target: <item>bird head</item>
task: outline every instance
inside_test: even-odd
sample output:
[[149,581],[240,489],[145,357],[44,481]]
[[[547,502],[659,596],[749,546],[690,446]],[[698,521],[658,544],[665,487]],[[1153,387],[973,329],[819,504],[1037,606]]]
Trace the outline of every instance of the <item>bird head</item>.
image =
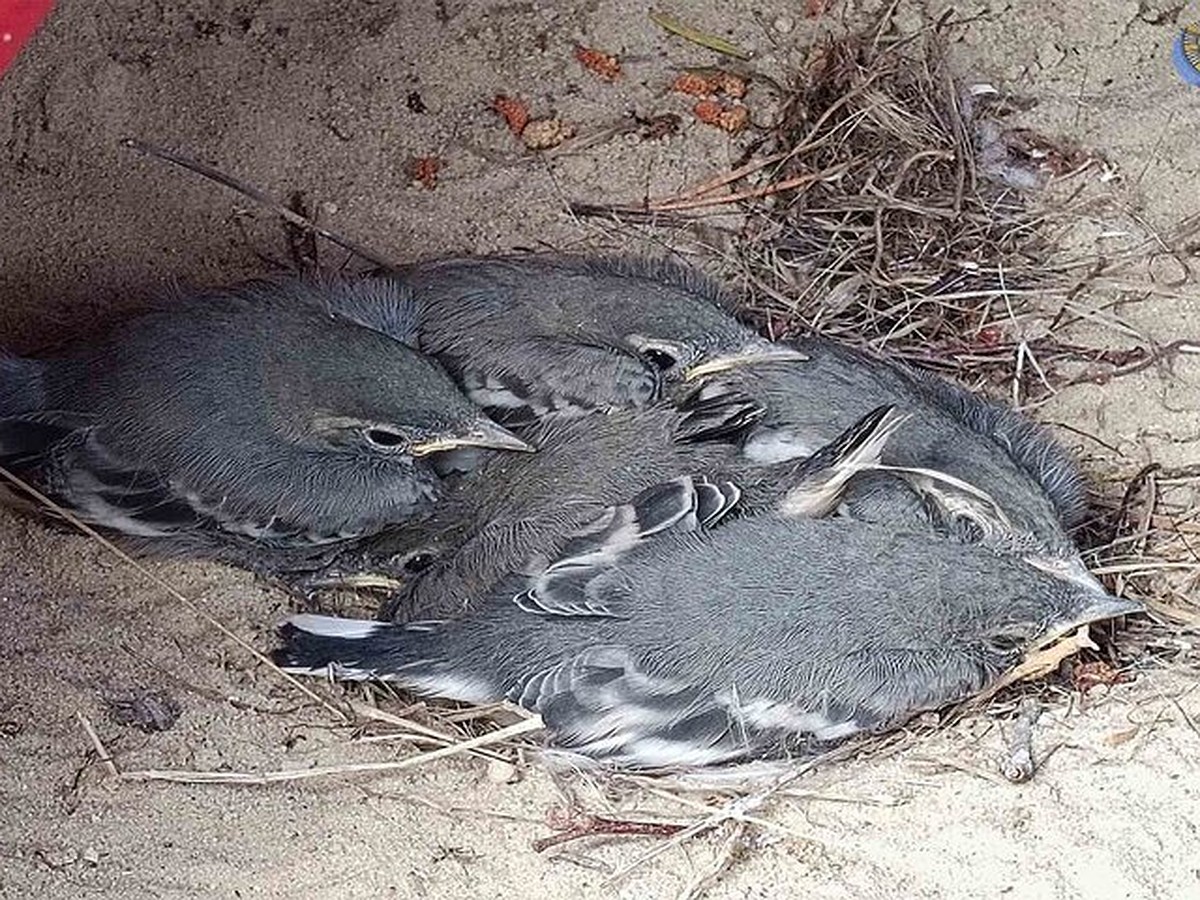
[[313,450],[373,457],[382,460],[412,460],[470,447],[527,452],[535,448],[489,419],[461,393],[447,374],[433,361],[387,336],[339,319],[328,319],[323,329],[306,334],[303,358],[275,356],[268,363],[266,388],[276,428],[295,443]]
[[773,362],[802,360],[808,358],[795,349],[773,343],[743,328],[731,320],[709,331],[674,337],[651,336],[635,332],[624,336],[625,344],[657,371],[665,382],[695,384],[710,377],[744,367]]

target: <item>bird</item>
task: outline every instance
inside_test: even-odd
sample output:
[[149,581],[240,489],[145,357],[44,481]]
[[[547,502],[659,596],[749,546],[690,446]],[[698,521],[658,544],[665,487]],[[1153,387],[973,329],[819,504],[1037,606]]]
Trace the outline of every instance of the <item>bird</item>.
[[1012,409],[977,396],[943,378],[815,335],[793,342],[805,358],[725,371],[699,387],[700,396],[719,407],[723,391],[755,399],[764,410],[745,438],[742,451],[748,460],[767,465],[808,455],[873,406],[890,402],[911,415],[903,429],[888,443],[879,470],[857,479],[845,496],[847,509],[861,518],[883,523],[922,522],[967,542],[980,542],[1070,579],[1094,583],[1068,531],[1084,519],[1087,509],[1086,482],[1068,453],[1043,428]]
[[395,589],[380,614],[389,620],[457,614],[509,572],[531,559],[556,553],[560,541],[609,506],[654,484],[697,469],[718,471],[729,465],[741,465],[734,438],[762,412],[753,400],[725,391],[718,400],[705,402],[697,408],[661,402],[645,409],[618,409],[609,414],[548,421],[528,437],[538,448],[537,454],[495,454],[470,477],[456,480],[430,515],[416,524],[391,526],[363,541],[350,544],[323,568],[294,578],[288,586],[303,596],[334,586],[370,584]]
[[[548,424],[537,436],[538,454],[494,456],[472,479],[460,481],[428,518],[413,527],[397,526],[352,546],[323,570],[291,582],[292,591],[304,595],[339,584],[391,587],[393,591],[380,610],[380,618],[394,621],[459,615],[470,608],[509,572],[529,569],[560,552],[567,537],[609,506],[655,484],[696,470],[737,477],[743,486],[740,510],[746,515],[768,507],[786,495],[799,469],[811,469],[825,462],[842,482],[878,462],[879,448],[903,421],[889,406],[872,410],[831,442],[817,458],[765,467],[745,464],[733,439],[762,412],[752,399],[724,392],[718,400],[691,405],[660,404],[644,410],[627,410]],[[804,499],[810,507],[828,511],[832,504]]]
[[229,288],[176,293],[112,324],[108,331],[41,360],[0,352],[0,463],[85,522],[125,535],[131,544],[170,555],[209,555],[255,559],[264,551],[299,551],[354,538],[427,513],[444,489],[429,460],[438,454],[466,446],[530,452],[532,446],[488,419],[435,363],[405,343],[332,314],[330,298],[341,292],[368,292],[371,286],[349,280],[292,278],[252,282]]
[[275,662],[290,673],[385,680],[415,692],[475,703],[510,702],[541,716],[552,746],[607,767],[638,770],[697,768],[820,752],[856,734],[886,731],[917,714],[970,698],[996,684],[1026,652],[1081,625],[1141,611],[1141,604],[1108,595],[1103,589],[1065,581],[978,546],[930,536],[925,530],[887,527],[842,516],[814,518],[781,510],[744,518],[734,515],[742,494],[736,484],[688,475],[648,489],[630,501],[608,509],[567,541],[562,554],[531,573],[515,573],[489,594],[483,606],[459,617],[396,624],[301,614],[282,624]]
[[467,395],[497,421],[516,430],[546,421],[620,409],[643,409],[717,372],[776,359],[794,359],[800,354],[793,348],[772,343],[741,323],[728,311],[733,299],[718,283],[694,269],[672,261],[632,257],[600,257],[541,253],[510,256],[443,258],[375,272],[364,277],[376,286],[371,303],[361,295],[344,295],[337,311],[361,324],[390,334],[399,320],[406,329],[413,316],[419,349],[439,359]]

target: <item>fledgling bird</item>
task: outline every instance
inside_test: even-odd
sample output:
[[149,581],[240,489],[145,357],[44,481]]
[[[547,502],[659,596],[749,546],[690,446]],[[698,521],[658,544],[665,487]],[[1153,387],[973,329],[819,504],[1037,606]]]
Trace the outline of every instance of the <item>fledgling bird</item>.
[[345,583],[400,584],[380,614],[389,620],[457,614],[486,593],[496,582],[531,559],[555,555],[562,540],[610,506],[654,484],[694,471],[722,471],[728,466],[741,466],[737,446],[731,441],[762,413],[757,403],[725,391],[719,399],[693,407],[659,404],[643,410],[621,409],[605,415],[547,422],[529,436],[539,449],[535,455],[495,454],[470,478],[457,481],[429,517],[413,527],[397,526],[352,546],[314,576],[304,576],[292,584],[301,590]]
[[795,342],[806,360],[776,362],[722,373],[700,387],[700,394],[716,404],[725,390],[755,398],[765,410],[743,445],[746,459],[764,464],[803,457],[824,444],[866,410],[889,402],[911,415],[901,431],[887,444],[882,463],[904,472],[879,472],[858,479],[846,496],[848,508],[859,517],[884,522],[927,520],[967,541],[981,541],[1002,552],[1019,555],[1063,577],[1092,582],[1066,529],[1082,521],[1087,505],[1084,480],[1067,452],[1042,428],[1010,408],[980,398],[944,379],[815,336]]
[[857,733],[887,730],[916,714],[969,698],[993,684],[1033,646],[1087,623],[1139,611],[1140,604],[1060,579],[981,547],[842,517],[819,519],[773,514],[733,518],[739,495],[737,485],[684,478],[650,489],[628,504],[612,508],[568,542],[563,555],[531,574],[512,575],[479,609],[454,619],[394,624],[301,615],[283,624],[276,661],[290,672],[388,680],[416,692],[479,703],[509,701],[541,715],[555,745],[613,766],[643,769],[706,766],[812,751]]
[[375,306],[347,296],[338,312],[387,333],[401,309],[413,303],[420,349],[438,358],[472,400],[505,426],[529,426],[549,418],[571,417],[595,411],[644,408],[667,396],[678,385],[730,368],[756,364],[769,359],[798,357],[796,350],[771,343],[733,319],[725,290],[700,272],[671,262],[629,258],[593,258],[554,254],[533,254],[525,256],[444,259],[418,263],[369,277],[395,289],[390,302]]
[[402,343],[328,312],[329,298],[342,290],[365,291],[363,285],[334,281],[288,280],[178,296],[115,324],[107,335],[80,342],[54,358],[32,359],[0,354],[0,462],[86,521],[123,534],[151,550],[255,561],[259,552],[297,550],[363,535],[428,512],[442,488],[430,462],[431,455],[465,446],[525,451],[533,448],[494,423],[464,397],[438,365]]
[[[551,424],[537,435],[538,454],[521,457],[511,454],[494,457],[471,480],[461,482],[419,527],[390,529],[352,549],[314,581],[320,586],[338,582],[399,583],[399,588],[379,611],[382,619],[399,621],[461,615],[511,572],[529,571],[559,554],[570,535],[587,525],[607,507],[656,484],[698,470],[736,478],[742,486],[741,512],[749,514],[771,507],[785,497],[802,474],[824,465],[828,481],[807,475],[809,484],[823,484],[823,492],[796,494],[797,513],[813,515],[829,511],[846,481],[877,463],[883,445],[903,422],[888,406],[868,412],[813,458],[766,467],[747,464],[729,438],[754,421],[760,410],[752,400],[725,393],[718,402],[676,406],[661,404],[646,410],[624,410]],[[414,559],[423,565],[413,572]]]
[[[470,478],[460,480],[428,519],[415,528],[390,529],[356,547],[334,567],[343,575],[367,573],[396,579],[400,586],[381,611],[381,617],[400,620],[457,615],[486,595],[489,589],[507,574],[526,565],[528,560],[555,554],[560,543],[610,505],[657,482],[693,470],[694,465],[717,468],[737,460],[736,446],[723,442],[682,442],[676,438],[682,417],[674,408],[660,405],[648,410],[627,410],[551,423],[531,437],[540,450],[519,460],[515,455],[491,458]],[[415,554],[424,567],[415,573],[409,571]]]

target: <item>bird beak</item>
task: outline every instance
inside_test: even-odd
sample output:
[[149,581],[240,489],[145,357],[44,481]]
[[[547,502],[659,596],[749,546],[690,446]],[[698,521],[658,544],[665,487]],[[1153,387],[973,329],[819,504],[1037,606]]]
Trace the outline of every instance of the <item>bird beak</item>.
[[[1096,597],[1074,613],[1070,618],[1057,622],[1035,642],[1031,649],[1035,651],[1045,649],[1072,634],[1104,621],[1129,615],[1145,612],[1146,608],[1141,602],[1117,597],[1110,594],[1096,595]],[[1090,641],[1086,630],[1081,633],[1087,641],[1081,645],[1096,650],[1096,645]]]
[[1053,631],[1057,635],[1064,634],[1081,626],[1143,612],[1147,609],[1140,601],[1122,598],[1110,594],[1098,579],[1089,572],[1081,559],[1063,559],[1043,557],[1026,557],[1025,562],[1040,570],[1084,589],[1089,596],[1078,612]]
[[334,588],[348,590],[398,591],[406,585],[403,581],[383,574],[369,573],[359,573],[342,576],[331,575],[313,579],[305,582],[304,586],[309,589],[318,590]]
[[739,353],[708,359],[686,370],[684,377],[686,381],[691,381],[745,366],[771,362],[808,360],[809,356],[797,350],[772,344],[766,341],[745,346]]
[[1104,586],[1087,568],[1083,561],[1077,557],[1073,558],[1064,558],[1049,556],[1027,556],[1023,560],[1033,567],[1054,577],[1073,584],[1099,596],[1110,597]]
[[436,438],[411,446],[410,451],[412,456],[419,457],[438,452],[442,452],[471,447],[520,452],[535,452],[536,448],[495,423],[486,421],[476,424],[474,428],[467,433]]
[[1135,600],[1117,597],[1109,594],[1097,597],[1084,608],[1077,618],[1076,624],[1089,624],[1123,616],[1146,612],[1145,604]]

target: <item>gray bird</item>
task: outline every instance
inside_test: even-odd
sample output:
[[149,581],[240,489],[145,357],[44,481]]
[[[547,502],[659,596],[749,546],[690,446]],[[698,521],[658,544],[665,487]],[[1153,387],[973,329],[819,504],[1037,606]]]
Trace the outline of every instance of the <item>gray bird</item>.
[[82,518],[162,551],[237,556],[239,546],[252,558],[260,550],[302,548],[359,536],[428,511],[442,487],[430,463],[431,455],[465,446],[527,451],[533,448],[486,418],[436,364],[404,344],[329,313],[330,298],[342,290],[364,291],[359,284],[289,280],[169,298],[50,359],[32,359],[0,354],[0,461]]
[[606,508],[656,484],[697,470],[738,478],[744,489],[740,509],[749,513],[772,505],[785,495],[800,471],[827,463],[838,478],[837,488],[854,474],[878,462],[878,448],[901,423],[887,407],[873,410],[839,436],[816,458],[765,467],[747,464],[728,438],[751,424],[762,411],[752,400],[725,392],[718,401],[630,410],[554,423],[537,433],[538,454],[494,456],[471,480],[460,482],[428,519],[413,528],[390,529],[350,551],[317,577],[294,585],[302,588],[340,582],[382,584],[394,579],[401,587],[381,609],[380,618],[398,620],[461,615],[510,572],[528,570],[559,554],[568,536],[588,524]]
[[796,343],[806,360],[768,363],[722,373],[700,387],[700,395],[718,405],[723,391],[754,398],[765,410],[743,445],[747,460],[764,464],[805,456],[829,441],[865,411],[890,402],[910,418],[888,443],[881,463],[903,471],[875,473],[858,479],[846,496],[848,509],[860,518],[886,523],[927,521],[965,541],[984,543],[1001,552],[1017,555],[1062,577],[1093,583],[1066,528],[1078,524],[1086,512],[1085,482],[1067,452],[1043,429],[1010,408],[984,400],[935,375],[913,369],[814,336]]
[[729,516],[740,500],[737,485],[684,477],[644,492],[630,504],[614,507],[569,541],[564,554],[535,573],[510,577],[478,610],[455,619],[399,625],[303,615],[285,622],[276,661],[290,671],[349,679],[380,678],[421,693],[478,703],[509,701],[541,715],[555,745],[614,766],[647,769],[712,765],[812,751],[857,733],[887,730],[916,714],[969,698],[993,684],[1033,646],[1085,623],[1140,611],[1140,604],[1056,578],[977,546],[839,517],[812,519],[775,513],[741,518]]
[[391,300],[373,304],[347,294],[338,311],[364,325],[389,333],[398,320],[406,322],[414,304],[420,349],[437,357],[469,396],[499,422],[511,426],[529,426],[547,418],[576,416],[587,412],[646,407],[670,394],[676,386],[731,368],[800,355],[794,349],[772,344],[735,320],[727,310],[731,299],[716,283],[695,270],[671,262],[621,258],[611,259],[542,254],[507,258],[457,258],[418,263],[369,279],[392,287]]
[[696,470],[719,471],[730,465],[741,466],[737,446],[724,438],[735,436],[762,412],[755,402],[724,391],[721,397],[696,409],[659,404],[644,410],[616,410],[610,414],[547,422],[530,437],[540,449],[533,455],[494,454],[472,478],[458,480],[428,518],[411,527],[397,526],[348,549],[326,569],[292,583],[301,590],[338,584],[403,584],[380,613],[388,620],[458,614],[504,576],[533,558],[554,555],[564,538],[593,519],[601,510],[657,483]]

